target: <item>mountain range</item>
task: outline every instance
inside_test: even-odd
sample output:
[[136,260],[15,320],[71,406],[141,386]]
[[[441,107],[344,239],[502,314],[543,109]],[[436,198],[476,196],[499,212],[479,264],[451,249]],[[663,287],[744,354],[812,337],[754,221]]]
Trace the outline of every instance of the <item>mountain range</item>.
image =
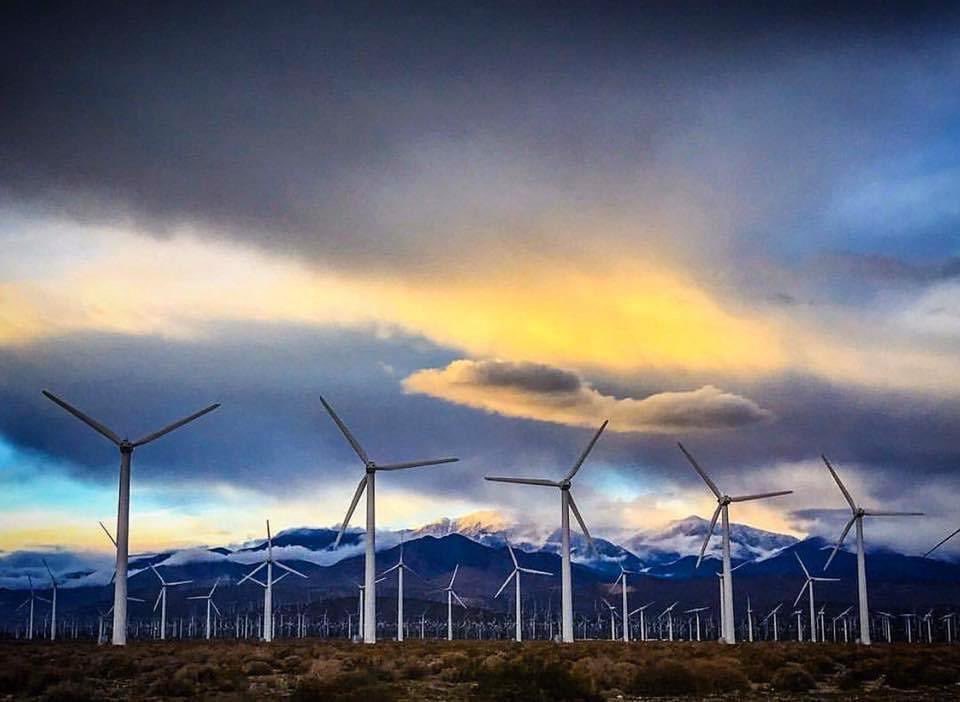
[[[509,522],[498,514],[486,512],[438,521],[410,531],[378,533],[378,571],[384,571],[396,562],[403,547],[405,561],[418,576],[405,580],[406,596],[431,601],[459,563],[457,590],[470,607],[505,610],[509,603],[492,597],[512,567],[505,545],[509,539],[524,566],[559,574],[559,532]],[[636,600],[679,601],[690,606],[712,606],[716,598],[720,540],[716,534],[701,567],[695,568],[698,552],[709,523],[692,515],[658,530],[629,535],[619,543],[596,537],[593,551],[580,533],[573,533],[573,576],[577,609],[594,608],[601,597],[610,597],[609,585],[623,568],[636,574],[630,577],[630,597]],[[287,603],[329,600],[353,603],[363,572],[363,532],[348,529],[337,551],[331,548],[337,533],[333,528],[297,528],[283,531],[274,536],[274,557],[307,575],[307,579],[288,577],[276,588],[275,601]],[[782,601],[790,605],[803,582],[798,555],[811,571],[821,570],[831,545],[818,538],[803,539],[737,524],[731,526],[733,560],[744,563],[734,580],[738,608],[748,595],[758,611]],[[238,546],[184,549],[130,557],[130,592],[152,603],[159,583],[148,567],[155,565],[168,579],[191,580],[172,600],[201,591],[220,580],[219,596],[240,604],[262,601],[261,589],[252,585],[235,586],[237,581],[263,559],[263,540]],[[12,609],[24,599],[29,575],[38,589],[50,586],[41,558],[45,557],[61,582],[60,599],[64,612],[108,603],[113,594],[108,585],[114,569],[108,557],[59,551],[46,553],[20,552],[0,556],[0,620],[16,616]],[[960,579],[960,565],[886,551],[868,553],[868,573],[873,607],[952,607],[960,604],[955,585]],[[818,601],[845,605],[855,602],[856,556],[841,550],[829,572],[839,583],[822,583],[817,590]],[[559,583],[557,577],[534,576],[524,579],[524,597],[548,603],[558,599]],[[381,593],[396,591],[392,578],[378,587]],[[384,607],[396,598],[384,597]]]

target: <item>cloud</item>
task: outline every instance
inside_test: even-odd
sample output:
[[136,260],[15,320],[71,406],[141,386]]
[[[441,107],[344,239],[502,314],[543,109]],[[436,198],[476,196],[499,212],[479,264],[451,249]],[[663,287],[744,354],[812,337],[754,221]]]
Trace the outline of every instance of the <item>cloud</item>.
[[610,418],[610,430],[622,432],[668,432],[736,428],[772,420],[773,414],[750,399],[707,385],[691,391],[660,392],[641,399],[612,397],[601,393],[575,373],[540,364],[488,360],[482,361],[458,360],[441,369],[424,369],[412,374],[403,381],[406,392],[423,394],[504,415],[579,426],[596,426],[603,418]]

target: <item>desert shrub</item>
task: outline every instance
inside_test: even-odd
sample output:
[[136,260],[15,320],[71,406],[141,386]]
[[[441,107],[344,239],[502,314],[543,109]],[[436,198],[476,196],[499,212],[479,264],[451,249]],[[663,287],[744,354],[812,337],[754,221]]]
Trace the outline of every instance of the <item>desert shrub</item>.
[[298,679],[290,697],[291,702],[312,702],[316,701],[333,702],[366,702],[370,700],[393,702],[399,699],[403,691],[402,686],[385,681],[379,676],[375,667],[364,671],[358,670],[344,673],[325,679],[307,675]]
[[701,695],[739,691],[750,688],[750,681],[742,671],[739,662],[734,659],[719,657],[700,661],[691,661],[689,665],[697,693]]
[[273,669],[269,663],[260,659],[254,659],[243,664],[242,669],[243,673],[249,676],[258,676],[269,675],[273,673]]
[[174,678],[195,684],[202,683],[207,683],[216,681],[218,677],[218,671],[216,667],[208,664],[192,663],[186,663],[179,668],[173,675]]
[[803,692],[816,688],[816,681],[812,675],[802,666],[796,663],[787,663],[775,671],[771,677],[770,683],[774,689],[778,691],[797,692]]
[[470,694],[470,698],[478,701],[497,700],[547,701],[580,700],[593,702],[602,699],[591,690],[586,680],[572,674],[568,666],[560,660],[548,660],[538,655],[528,655],[511,660],[501,667],[491,668],[477,665],[470,672],[477,684]]
[[196,697],[195,686],[186,680],[176,678],[173,676],[161,676],[147,687],[147,691],[150,696],[163,698],[178,697]]
[[283,658],[280,662],[280,664],[283,670],[289,673],[296,673],[303,672],[304,666],[303,659],[298,655],[290,655]]
[[25,663],[19,660],[7,660],[0,668],[0,693],[18,693],[24,690],[27,686],[31,676],[31,668]]
[[692,694],[696,692],[696,685],[687,667],[678,661],[667,659],[655,660],[655,661],[641,669],[635,677],[627,691],[633,693],[643,695],[679,695]]
[[82,683],[66,680],[64,680],[49,687],[41,699],[45,702],[86,702],[97,699],[94,691],[88,686]]
[[638,668],[634,663],[618,661],[612,657],[595,657],[591,656],[582,658],[573,663],[572,670],[573,675],[584,681],[593,693],[614,689],[625,689],[630,686],[637,674]]

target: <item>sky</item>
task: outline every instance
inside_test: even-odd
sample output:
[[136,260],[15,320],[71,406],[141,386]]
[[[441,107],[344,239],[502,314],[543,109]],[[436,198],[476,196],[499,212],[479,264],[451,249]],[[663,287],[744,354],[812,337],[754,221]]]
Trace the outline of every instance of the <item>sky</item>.
[[118,460],[114,447],[39,394],[47,388],[124,435],[138,437],[216,401],[222,408],[134,453],[131,549],[234,544],[260,535],[266,517],[278,528],[340,523],[363,469],[319,402],[322,393],[377,461],[458,456],[456,464],[381,475],[377,488],[378,524],[393,529],[486,509],[551,525],[559,518],[557,495],[482,481],[486,474],[561,477],[605,418],[611,423],[574,484],[584,519],[599,535],[651,529],[694,513],[709,516],[716,502],[676,448],[681,440],[728,494],[793,488],[787,498],[735,506],[733,520],[796,535],[840,533],[846,506],[819,457],[826,453],[863,505],[927,512],[916,521],[877,520],[867,528],[871,543],[921,552],[957,527],[960,455],[960,49],[957,10],[927,3],[453,3],[286,3],[281,6],[241,2],[199,8],[187,3],[86,7],[14,2],[0,33],[0,551],[110,548],[96,522],[115,520]]

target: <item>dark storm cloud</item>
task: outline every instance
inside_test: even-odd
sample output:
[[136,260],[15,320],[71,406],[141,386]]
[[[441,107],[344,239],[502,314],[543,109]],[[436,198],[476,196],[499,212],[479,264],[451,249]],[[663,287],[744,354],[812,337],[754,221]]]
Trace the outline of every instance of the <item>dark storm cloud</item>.
[[[940,73],[950,84],[949,11],[922,4],[726,4],[722,9],[703,3],[590,4],[418,4],[410,8],[363,3],[262,5],[234,3],[202,7],[186,4],[80,6],[27,3],[7,7],[0,49],[4,108],[0,117],[0,189],[14,202],[57,207],[93,220],[132,218],[158,235],[187,222],[277,250],[346,263],[424,262],[460,254],[465,246],[495,245],[521,231],[532,240],[553,239],[558,223],[587,225],[615,209],[662,227],[691,216],[728,230],[788,232],[832,189],[833,181],[887,150],[908,148],[927,133],[914,119],[914,99],[936,111],[944,88],[934,80],[915,87],[917,72]],[[622,246],[666,245],[659,233],[641,235],[634,224],[617,236]]]
[[503,387],[526,391],[551,394],[576,392],[582,388],[582,381],[576,373],[541,364],[529,363],[518,363],[499,361],[486,361],[472,363],[468,380],[471,384]]

